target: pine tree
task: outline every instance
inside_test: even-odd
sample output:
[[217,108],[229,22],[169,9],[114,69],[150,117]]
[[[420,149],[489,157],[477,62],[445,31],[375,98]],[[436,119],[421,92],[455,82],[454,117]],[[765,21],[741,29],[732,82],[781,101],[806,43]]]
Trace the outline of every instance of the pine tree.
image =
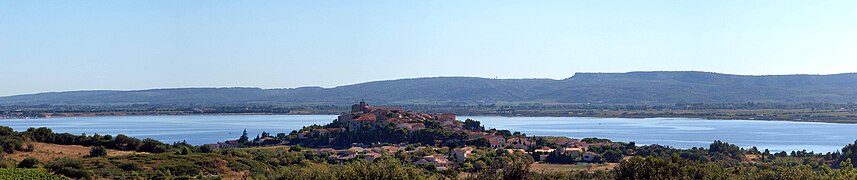
[[238,140],[239,143],[245,143],[249,142],[249,139],[248,134],[246,129],[244,129],[244,130],[241,137]]

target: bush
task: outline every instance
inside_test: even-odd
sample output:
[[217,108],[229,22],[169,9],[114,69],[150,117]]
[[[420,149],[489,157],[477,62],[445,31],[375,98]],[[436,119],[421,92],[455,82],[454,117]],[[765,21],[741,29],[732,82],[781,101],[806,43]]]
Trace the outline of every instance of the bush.
[[89,157],[102,157],[107,156],[107,149],[103,146],[93,146],[90,151]]
[[25,150],[23,144],[24,141],[18,137],[0,137],[0,152],[10,153],[8,154],[14,153],[15,150],[21,151]]
[[139,171],[143,170],[143,169],[140,164],[139,164],[135,162],[127,162],[125,163],[121,163],[118,167],[126,171]]
[[193,152],[192,151],[189,147],[182,147],[180,148],[181,150],[179,152],[180,155],[188,155]]
[[0,168],[15,168],[17,165],[19,163],[12,159],[6,159],[0,158]]
[[20,162],[17,166],[17,168],[37,168],[40,163],[39,160],[36,159],[32,157],[28,157]]
[[202,172],[201,171],[199,167],[192,164],[176,162],[172,162],[174,163],[170,163],[164,164],[156,168],[159,171],[169,172],[173,175],[178,176],[194,176],[198,175]]
[[50,170],[56,174],[63,175],[67,177],[79,179],[92,179],[95,173],[83,169],[83,162],[79,160],[75,159],[64,158],[60,158],[52,161],[48,163],[46,167]]

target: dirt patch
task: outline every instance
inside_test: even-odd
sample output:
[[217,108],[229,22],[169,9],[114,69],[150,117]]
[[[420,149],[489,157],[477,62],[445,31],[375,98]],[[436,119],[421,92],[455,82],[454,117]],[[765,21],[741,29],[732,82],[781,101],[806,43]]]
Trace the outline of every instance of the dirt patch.
[[[12,154],[7,154],[2,157],[14,159],[18,161],[22,160],[28,157],[33,157],[41,161],[49,161],[53,159],[60,158],[81,158],[89,154],[90,147],[77,145],[68,145],[50,144],[44,143],[32,142],[26,144],[32,144],[35,150],[32,152],[21,152],[19,151]],[[117,156],[135,154],[149,154],[145,153],[133,151],[128,151],[108,150],[108,156]]]
[[761,160],[761,156],[759,155],[751,154],[747,154],[749,155],[744,155],[744,158],[742,160],[745,162],[755,163],[760,160]]

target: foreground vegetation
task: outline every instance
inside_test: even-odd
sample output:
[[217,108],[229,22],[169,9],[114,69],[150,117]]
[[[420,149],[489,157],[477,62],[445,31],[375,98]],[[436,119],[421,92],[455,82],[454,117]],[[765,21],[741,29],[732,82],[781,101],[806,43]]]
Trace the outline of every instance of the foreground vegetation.
[[[856,179],[857,175],[852,159],[857,158],[857,145],[849,144],[839,152],[821,154],[801,151],[772,153],[755,149],[742,149],[734,145],[718,141],[705,148],[677,149],[655,145],[639,146],[621,149],[621,153],[628,156],[619,162],[613,170],[597,170],[540,171],[530,168],[535,159],[527,153],[479,148],[474,155],[454,168],[443,170],[436,169],[430,165],[418,165],[413,163],[413,158],[432,153],[444,153],[449,150],[438,146],[411,151],[401,151],[383,156],[373,161],[357,159],[343,161],[326,158],[330,154],[299,146],[286,146],[227,149],[211,149],[179,143],[170,145],[162,143],[142,143],[138,146],[114,138],[99,138],[99,143],[93,143],[93,136],[72,136],[54,133],[46,134],[46,129],[32,129],[22,132],[16,132],[4,127],[0,134],[4,147],[9,146],[12,150],[3,153],[20,153],[26,151],[28,142],[75,143],[88,143],[94,153],[84,158],[60,158],[47,161],[28,159],[20,161],[4,158],[0,159],[0,179],[60,179],[64,178],[85,179],[222,179],[248,178],[261,179]],[[154,153],[108,157],[99,155],[100,148],[94,147],[124,148],[128,150],[141,150]],[[78,140],[64,139],[61,137],[73,137]],[[154,148],[158,151],[147,151]]]
[[61,176],[55,175],[49,173],[43,169],[23,168],[0,168],[0,179],[7,180],[28,180],[32,179],[51,180],[59,180],[68,179]]

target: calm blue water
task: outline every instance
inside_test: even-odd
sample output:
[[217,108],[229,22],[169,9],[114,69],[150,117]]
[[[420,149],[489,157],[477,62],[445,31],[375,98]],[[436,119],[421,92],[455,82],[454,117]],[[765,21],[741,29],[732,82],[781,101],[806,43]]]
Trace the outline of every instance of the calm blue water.
[[553,117],[458,117],[463,120],[469,118],[480,120],[485,126],[514,131],[519,131],[528,135],[551,136],[563,136],[577,138],[595,137],[611,139],[615,141],[626,142],[635,141],[638,145],[647,144],[658,144],[682,148],[701,147],[706,147],[715,140],[720,140],[748,148],[755,146],[761,150],[768,149],[772,151],[796,151],[803,150],[819,152],[831,152],[839,150],[847,144],[854,143],[857,138],[857,124],[844,124],[801,122],[772,121],[730,120],[714,120],[679,118],[653,118],[643,119],[609,118]]
[[178,142],[184,140],[191,144],[198,145],[217,142],[227,140],[236,139],[240,136],[245,127],[252,138],[264,131],[270,132],[274,135],[281,132],[287,133],[314,124],[328,124],[337,117],[326,115],[204,115],[202,116],[138,116],[76,117],[41,119],[0,119],[0,126],[8,126],[17,131],[24,131],[29,127],[49,127],[55,132],[61,133],[65,132],[75,134],[85,133],[90,135],[94,133],[115,135],[119,133],[138,138],[152,138],[167,143]]
[[[820,152],[831,152],[857,140],[857,124],[806,123],[802,122],[730,120],[712,120],[673,118],[630,119],[620,118],[536,117],[459,117],[460,121],[469,118],[479,120],[487,127],[523,132],[529,135],[550,136],[565,136],[575,138],[596,137],[625,142],[634,141],[639,145],[646,144],[659,144],[682,148],[699,147],[706,147],[715,140],[721,140],[744,147],[756,146],[761,149],[776,151],[806,150]],[[50,127],[56,132],[81,133],[117,134],[121,133],[138,138],[151,138],[167,142],[173,142],[185,140],[196,145],[238,138],[245,127],[252,136],[267,130],[273,134],[295,130],[313,124],[327,124],[337,117],[329,115],[211,115],[209,116],[131,116],[109,117],[80,117],[41,119],[0,119],[0,126],[9,126],[18,131],[23,131],[30,127]]]

